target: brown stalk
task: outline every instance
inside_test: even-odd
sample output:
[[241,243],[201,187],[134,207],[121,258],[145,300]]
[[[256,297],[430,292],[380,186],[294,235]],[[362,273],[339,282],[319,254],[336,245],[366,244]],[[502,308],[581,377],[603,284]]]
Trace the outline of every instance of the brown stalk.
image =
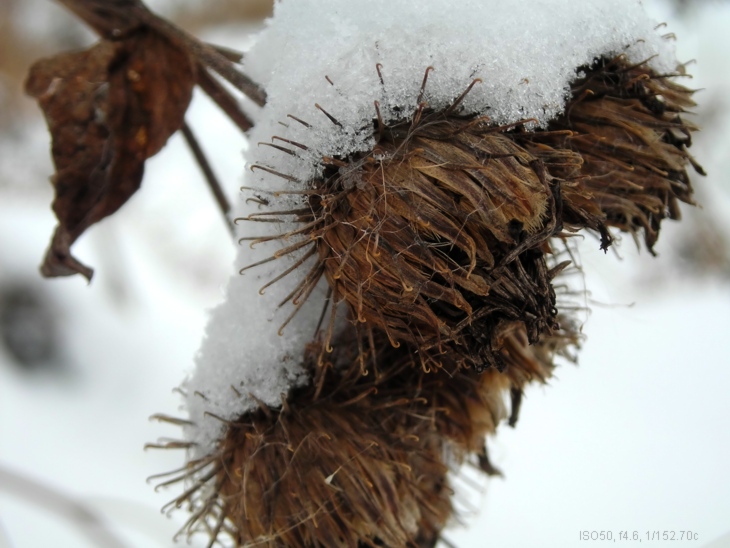
[[230,233],[234,235],[234,226],[229,217],[230,209],[230,204],[221,187],[220,184],[197,139],[187,123],[183,123],[181,130],[185,140],[198,164],[212,192]]
[[115,213],[140,188],[147,159],[159,152],[173,133],[182,131],[227,221],[227,201],[199,144],[183,120],[197,83],[243,132],[253,126],[229,91],[208,72],[212,69],[261,107],[265,102],[265,93],[237,69],[233,61],[240,60],[240,54],[203,43],[150,11],[140,0],[60,0],[101,36],[101,41],[86,50],[62,54],[36,62],[30,70],[25,87],[26,93],[37,100],[44,113],[52,139],[52,153],[56,172],[51,179],[55,192],[53,209],[59,222],[40,271],[46,277],[81,274],[90,280],[94,271],[72,255],[71,246],[90,226]]
[[104,38],[113,40],[118,39],[143,26],[154,29],[203,65],[212,69],[258,105],[263,106],[266,101],[265,92],[249,78],[237,70],[227,54],[222,53],[215,48],[201,41],[152,12],[139,0],[58,0],[75,13]]

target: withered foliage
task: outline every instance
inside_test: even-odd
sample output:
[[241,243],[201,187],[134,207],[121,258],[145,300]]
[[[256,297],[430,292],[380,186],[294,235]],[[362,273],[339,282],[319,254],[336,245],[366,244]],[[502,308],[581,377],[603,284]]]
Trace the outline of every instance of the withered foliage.
[[[43,275],[49,277],[82,274],[89,280],[94,272],[71,255],[70,247],[89,226],[114,213],[140,188],[146,160],[163,147],[170,136],[184,126],[184,116],[191,99],[193,87],[198,83],[244,132],[252,125],[229,92],[209,74],[208,68],[216,71],[259,104],[263,104],[266,95],[235,69],[226,57],[240,57],[229,52],[223,53],[198,41],[151,12],[138,0],[61,0],[64,4],[78,15],[102,37],[98,43],[85,51],[66,53],[38,61],[30,70],[25,87],[27,93],[36,99],[43,110],[52,139],[52,153],[56,171],[52,179],[55,191],[53,209],[59,222],[41,269]],[[198,145],[187,127],[185,137],[194,149]],[[205,172],[215,194],[221,194],[213,177]],[[197,159],[205,168],[205,159]],[[226,203],[220,205],[226,213]]]
[[71,255],[70,246],[91,225],[118,210],[140,187],[146,159],[157,153],[171,135],[181,127],[195,84],[195,66],[190,56],[150,29],[142,27],[123,40],[103,40],[88,50],[63,54],[37,62],[31,69],[26,85],[26,92],[37,99],[44,112],[53,141],[52,151],[56,172],[52,179],[55,190],[53,209],[59,221],[41,271],[46,276],[64,276],[79,273],[90,279],[93,271]]
[[462,368],[449,375],[444,369],[426,374],[414,358],[413,347],[392,348],[384,337],[377,336],[378,366],[368,376],[362,376],[352,327],[337,341],[331,362],[318,366],[319,342],[308,349],[308,366],[314,378],[313,385],[296,390],[283,400],[281,409],[260,408],[237,421],[228,422],[217,452],[189,464],[187,470],[167,481],[167,485],[188,478],[193,486],[170,505],[189,506],[193,515],[182,532],[212,531],[211,546],[219,533],[228,533],[238,545],[375,547],[380,546],[435,546],[442,529],[453,513],[447,470],[466,460],[488,474],[499,473],[490,465],[484,440],[508,414],[504,395],[521,391],[529,381],[542,381],[550,375],[553,354],[576,342],[576,333],[566,332],[552,341],[529,347],[522,325],[504,333],[503,358],[507,365],[503,373],[493,369],[480,373]]

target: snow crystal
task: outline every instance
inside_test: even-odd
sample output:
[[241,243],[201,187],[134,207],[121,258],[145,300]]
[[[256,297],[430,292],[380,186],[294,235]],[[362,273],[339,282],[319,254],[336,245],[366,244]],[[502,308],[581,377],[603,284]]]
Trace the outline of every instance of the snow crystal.
[[[196,368],[183,387],[187,393],[186,404],[193,426],[187,428],[186,437],[198,445],[193,455],[199,457],[209,453],[224,427],[220,419],[234,420],[258,405],[256,399],[272,407],[280,407],[282,394],[308,380],[301,363],[306,345],[313,341],[326,296],[325,290],[319,287],[311,294],[301,309],[279,334],[280,328],[294,309],[291,303],[281,304],[309,270],[312,262],[305,262],[295,272],[260,292],[261,288],[301,258],[301,254],[285,255],[275,260],[239,273],[241,268],[263,260],[294,241],[270,241],[251,246],[243,241],[235,265],[236,272],[229,281],[225,301],[212,311],[201,348],[196,358]],[[245,222],[240,234],[249,237],[281,234],[293,228],[289,223]],[[257,204],[241,202],[238,212],[242,217],[259,210]],[[275,208],[276,199],[271,197],[270,206]]]
[[[376,100],[386,121],[410,116],[414,111],[425,71],[432,66],[423,98],[433,109],[449,106],[475,78],[481,79],[464,101],[464,112],[488,115],[495,124],[508,124],[533,117],[541,127],[562,112],[569,84],[576,76],[576,70],[599,57],[625,54],[631,63],[651,59],[652,66],[662,73],[676,70],[672,45],[660,36],[638,0],[524,0],[515,3],[498,0],[299,0],[276,2],[274,15],[245,59],[244,71],[267,90],[268,101],[251,136],[252,142],[269,142],[272,136],[281,136],[305,144],[310,151],[293,158],[261,147],[249,159],[306,180],[316,172],[320,157],[342,155],[370,148]],[[318,104],[342,125],[336,125],[314,106]],[[310,129],[287,116],[294,115],[312,125]],[[375,66],[382,65],[382,85]],[[262,173],[256,180],[270,179]]]
[[[251,175],[249,184],[267,191],[303,186],[317,170],[320,157],[345,155],[371,147],[375,100],[387,122],[406,117],[415,110],[426,67],[432,67],[422,99],[435,109],[447,107],[477,78],[482,79],[463,101],[463,112],[487,115],[498,125],[533,118],[540,127],[561,113],[575,72],[599,57],[625,54],[629,62],[649,61],[657,72],[670,72],[677,68],[672,49],[636,0],[523,0],[516,3],[491,0],[308,0],[289,0],[275,4],[275,13],[246,57],[244,71],[266,89],[269,101],[257,114],[247,158],[250,164],[267,167],[300,180],[298,184],[260,169]],[[308,381],[301,365],[305,345],[312,340],[324,301],[324,290],[313,296],[280,337],[277,330],[290,313],[293,305],[278,306],[308,270],[304,265],[259,296],[259,288],[285,269],[295,258],[285,257],[233,276],[227,290],[227,300],[213,312],[192,378],[187,382],[187,406],[195,426],[188,429],[188,437],[198,443],[197,456],[209,451],[224,426],[210,413],[229,421],[257,406],[249,393],[269,405],[278,406],[283,392]],[[252,250],[245,244],[240,251],[236,269],[268,257],[285,243],[270,242]],[[304,144],[306,148],[291,146],[293,155],[257,143],[270,143],[274,136]],[[247,236],[257,228],[280,234],[287,227],[274,223],[246,223]],[[273,209],[287,209],[293,202],[281,197]],[[314,105],[319,104],[336,122]]]

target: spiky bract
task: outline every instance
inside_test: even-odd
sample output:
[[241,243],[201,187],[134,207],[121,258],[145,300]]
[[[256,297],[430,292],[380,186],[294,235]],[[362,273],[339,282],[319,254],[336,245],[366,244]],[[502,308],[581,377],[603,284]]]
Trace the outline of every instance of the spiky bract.
[[491,365],[502,368],[493,335],[503,321],[522,321],[532,342],[555,328],[555,297],[550,285],[554,273],[549,270],[544,257],[545,243],[555,230],[554,183],[541,163],[484,120],[466,119],[441,113],[426,114],[419,124],[404,123],[385,128],[373,152],[349,159],[347,167],[326,169],[323,178],[313,182],[313,188],[325,190],[326,204],[317,195],[311,202],[314,216],[322,221],[322,235],[317,240],[318,253],[334,297],[344,299],[359,321],[387,334],[392,344],[405,342],[415,346],[426,369],[432,364],[441,365],[443,355],[478,368]]
[[374,150],[342,160],[328,159],[322,177],[312,181],[307,207],[292,212],[303,228],[281,235],[287,238],[304,232],[312,241],[320,260],[304,279],[310,287],[323,274],[328,282],[334,302],[345,301],[358,322],[386,334],[393,346],[407,343],[416,347],[421,364],[426,370],[445,361],[480,368],[490,366],[503,367],[494,337],[503,322],[521,322],[531,343],[557,329],[555,299],[550,280],[565,266],[547,267],[548,240],[557,230],[559,181],[550,175],[541,161],[521,148],[501,127],[494,127],[485,119],[428,111],[419,113],[419,119],[383,127]]

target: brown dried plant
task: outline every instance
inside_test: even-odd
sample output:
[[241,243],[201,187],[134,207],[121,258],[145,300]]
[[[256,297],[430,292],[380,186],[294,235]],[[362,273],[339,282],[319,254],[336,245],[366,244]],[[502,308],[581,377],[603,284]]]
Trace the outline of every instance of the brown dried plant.
[[76,13],[100,35],[101,41],[85,51],[67,53],[39,61],[31,68],[26,84],[26,93],[37,99],[44,112],[53,141],[52,152],[56,172],[52,179],[56,196],[52,206],[59,222],[40,272],[48,277],[82,274],[89,280],[94,272],[71,255],[70,247],[88,227],[118,210],[140,188],[146,160],[158,152],[174,132],[181,130],[202,165],[222,210],[227,213],[229,205],[206,164],[193,133],[183,120],[195,85],[199,85],[244,132],[252,126],[235,99],[210,73],[214,70],[261,106],[265,101],[265,94],[248,78],[236,70],[230,58],[240,60],[239,55],[204,44],[150,11],[139,0],[62,0],[63,4]]
[[[555,295],[549,282],[565,265],[547,268],[548,239],[559,230],[556,197],[560,182],[549,174],[542,162],[515,143],[503,127],[494,127],[485,119],[459,116],[448,112],[418,111],[419,119],[381,127],[374,150],[345,159],[324,159],[324,176],[311,182],[307,206],[288,212],[261,212],[248,217],[251,221],[292,215],[300,226],[275,238],[243,238],[255,242],[303,235],[312,246],[309,253],[319,258],[294,295],[306,295],[325,275],[335,303],[342,299],[366,328],[385,332],[394,347],[403,342],[415,345],[423,368],[440,367],[441,357],[478,368],[493,366],[501,369],[496,337],[503,322],[523,322],[531,342],[556,329]],[[287,249],[294,251],[303,246],[297,242]]]
[[[663,218],[679,219],[678,202],[692,203],[687,165],[703,173],[687,151],[694,128],[679,116],[692,104],[691,91],[650,70],[645,63],[629,67],[622,56],[582,69],[584,76],[576,80],[565,113],[545,130],[525,130],[526,121],[508,126],[495,126],[485,117],[459,115],[458,106],[474,84],[445,111],[431,111],[423,102],[408,119],[386,126],[377,108],[372,130],[377,144],[370,151],[343,158],[322,157],[323,175],[309,182],[304,206],[288,211],[266,211],[250,215],[246,220],[263,221],[290,216],[299,226],[278,236],[242,238],[257,243],[277,239],[296,242],[277,252],[272,259],[311,246],[296,266],[315,254],[318,258],[291,297],[300,306],[322,277],[326,277],[334,304],[343,300],[365,330],[384,331],[394,347],[403,342],[416,346],[423,369],[440,368],[442,356],[468,367],[501,367],[498,338],[502,323],[522,322],[531,344],[557,330],[555,296],[551,281],[567,263],[547,268],[550,240],[565,231],[591,230],[599,234],[604,251],[612,244],[611,227],[636,235],[642,230],[647,247],[652,251]],[[288,141],[292,148],[274,145],[284,153],[293,154],[307,144]],[[286,179],[292,176],[261,167]],[[333,336],[329,329],[326,347]]]
[[[577,344],[578,333],[567,331],[530,347],[523,325],[516,324],[502,332],[504,371],[490,369],[481,373],[452,365],[452,371],[423,372],[410,347],[393,348],[382,334],[375,343],[379,356],[365,356],[378,364],[367,377],[361,374],[354,327],[340,336],[328,363],[318,366],[322,343],[313,343],[308,350],[307,366],[314,378],[313,383],[284,397],[278,410],[265,405],[235,421],[224,421],[225,431],[214,453],[189,463],[187,467],[162,484],[167,485],[186,480],[190,487],[168,506],[189,506],[192,516],[181,533],[204,531],[210,535],[212,546],[220,534],[230,535],[239,546],[420,546],[434,546],[453,513],[452,490],[446,473],[467,461],[486,474],[499,474],[487,457],[486,438],[508,414],[505,396],[512,394],[511,424],[516,423],[521,391],[531,381],[544,382],[551,373],[553,356]],[[177,449],[189,446],[184,442],[170,441],[166,447]]]
[[[289,397],[279,412],[263,410],[228,423],[217,452],[195,464],[219,470],[210,477],[215,486],[204,505],[190,492],[176,502],[190,502],[197,511],[192,524],[215,516],[241,545],[433,546],[441,527],[425,539],[402,525],[419,522],[427,500],[443,501],[443,484],[440,479],[424,493],[414,479],[398,504],[387,506],[385,492],[401,493],[392,483],[384,492],[379,485],[357,483],[373,464],[372,454],[387,462],[408,462],[410,474],[420,470],[412,464],[413,455],[429,455],[434,443],[456,463],[475,458],[484,473],[496,473],[486,454],[485,438],[507,414],[503,397],[511,395],[510,425],[516,423],[525,384],[549,378],[556,353],[566,354],[578,341],[570,314],[559,315],[552,280],[566,265],[551,252],[551,242],[585,228],[597,233],[605,250],[612,242],[611,227],[642,237],[651,251],[663,218],[678,218],[678,202],[692,203],[687,165],[700,170],[687,151],[694,128],[679,116],[691,105],[691,92],[654,73],[645,65],[629,66],[620,58],[599,61],[575,82],[566,113],[544,131],[528,131],[524,126],[494,127],[482,118],[419,109],[412,118],[387,128],[377,116],[373,125],[378,141],[372,152],[347,158],[323,158],[324,176],[311,182],[305,207],[295,211],[255,213],[253,219],[292,214],[301,226],[279,238],[306,237],[282,252],[312,245],[309,255],[319,259],[294,293],[300,300],[324,275],[334,301],[345,300],[352,318],[351,341],[334,340],[335,356],[349,348],[353,355],[345,365],[316,364],[332,341],[332,331],[310,356],[314,385]],[[410,456],[396,457],[364,449],[372,438],[392,449],[402,445],[405,432],[417,433],[418,441]],[[347,488],[330,492],[327,471],[343,473]],[[304,441],[312,430],[339,442],[326,447]],[[396,520],[385,526],[373,511],[370,520],[361,518],[368,508],[381,510]],[[357,429],[337,431],[342,416]],[[444,523],[452,509],[445,504],[436,524]],[[308,498],[304,506],[295,496],[303,486]],[[262,501],[266,512],[250,511]],[[389,478],[390,471],[383,468],[377,477]],[[458,342],[448,334],[464,331]],[[253,488],[250,484],[263,477],[269,478]],[[363,345],[363,330],[372,342]],[[432,468],[432,478],[444,477]],[[431,429],[421,432],[425,420]]]
[[[565,114],[551,123],[548,132],[537,132],[534,138],[524,142],[525,147],[548,164],[550,172],[572,183],[563,186],[563,222],[574,231],[587,228],[600,233],[604,250],[611,243],[608,228],[615,228],[633,235],[637,242],[642,234],[645,245],[652,253],[659,234],[661,220],[667,218],[676,220],[680,218],[679,203],[693,204],[691,183],[686,168],[691,165],[698,174],[705,174],[687,150],[691,143],[691,135],[697,128],[682,115],[695,104],[692,100],[693,91],[674,82],[671,78],[684,76],[682,66],[677,74],[669,75],[656,74],[646,64],[628,65],[622,57],[598,60],[592,67],[585,67],[578,72],[584,74],[572,84],[572,100],[566,108]],[[561,162],[567,151],[580,157],[579,165]]]

